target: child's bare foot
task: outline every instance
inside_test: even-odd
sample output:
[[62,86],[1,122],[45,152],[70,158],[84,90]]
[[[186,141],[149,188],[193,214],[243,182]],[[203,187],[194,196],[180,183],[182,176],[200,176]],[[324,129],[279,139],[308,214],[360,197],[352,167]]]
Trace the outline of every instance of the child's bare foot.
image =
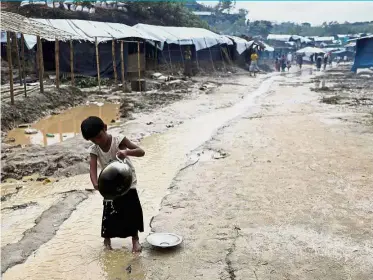
[[133,237],[132,240],[133,247],[132,249],[132,253],[140,253],[142,251],[142,247],[140,243],[139,242],[139,238],[137,237]]
[[104,245],[106,249],[111,250],[112,250],[111,243],[111,242],[110,238],[105,238],[104,241]]

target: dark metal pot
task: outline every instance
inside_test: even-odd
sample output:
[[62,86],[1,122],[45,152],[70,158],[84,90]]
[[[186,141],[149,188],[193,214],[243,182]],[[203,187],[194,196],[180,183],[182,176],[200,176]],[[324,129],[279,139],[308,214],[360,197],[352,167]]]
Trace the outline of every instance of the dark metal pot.
[[117,157],[117,160],[112,162],[105,167],[101,172],[98,179],[98,189],[101,195],[106,199],[111,200],[119,196],[126,194],[129,190],[132,184],[133,177],[132,176],[132,171],[130,167],[125,160],[122,160]]

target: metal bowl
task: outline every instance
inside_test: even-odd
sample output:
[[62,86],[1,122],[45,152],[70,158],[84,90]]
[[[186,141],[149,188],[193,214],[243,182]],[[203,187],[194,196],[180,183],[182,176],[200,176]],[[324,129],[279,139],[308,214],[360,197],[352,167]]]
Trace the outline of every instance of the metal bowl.
[[105,167],[101,172],[98,179],[98,189],[101,195],[106,199],[110,200],[115,198],[119,196],[125,195],[129,190],[132,184],[133,177],[132,175],[132,171],[130,167],[126,162],[121,160],[118,157],[117,160],[112,162]]

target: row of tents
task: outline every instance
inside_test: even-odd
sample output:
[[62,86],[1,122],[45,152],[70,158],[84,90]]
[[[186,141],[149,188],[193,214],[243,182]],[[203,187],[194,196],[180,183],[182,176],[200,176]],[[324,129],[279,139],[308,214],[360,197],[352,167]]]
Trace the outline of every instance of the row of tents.
[[[246,55],[248,51],[257,48],[265,49],[265,46],[260,46],[253,41],[248,41],[240,37],[220,35],[206,29],[187,27],[172,27],[141,24],[130,26],[124,24],[70,19],[31,19],[40,24],[49,26],[59,30],[65,34],[71,34],[72,42],[60,41],[59,46],[59,71],[68,73],[71,68],[71,54],[69,50],[73,49],[74,60],[73,65],[75,74],[87,76],[97,76],[96,49],[99,54],[100,77],[112,77],[114,73],[113,56],[117,64],[116,72],[121,73],[121,56],[124,56],[125,72],[135,72],[145,69],[145,63],[152,61],[157,64],[166,64],[183,63],[185,53],[188,48],[192,54],[191,59],[198,63],[220,61],[228,59],[234,60]],[[55,67],[55,39],[51,38],[42,40],[44,67],[46,71],[53,71]],[[37,48],[37,41],[36,36],[24,34],[25,45],[31,50]]]

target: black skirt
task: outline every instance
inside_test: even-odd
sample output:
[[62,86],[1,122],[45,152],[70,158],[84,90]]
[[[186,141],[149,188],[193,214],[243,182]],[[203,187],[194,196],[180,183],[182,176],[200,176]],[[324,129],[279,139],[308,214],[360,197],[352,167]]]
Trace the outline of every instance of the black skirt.
[[103,215],[102,219],[101,236],[104,238],[124,238],[132,236],[137,236],[138,232],[142,232],[144,231],[142,207],[141,206],[137,191],[136,189],[130,189],[127,194],[117,198],[112,201],[103,201]]

